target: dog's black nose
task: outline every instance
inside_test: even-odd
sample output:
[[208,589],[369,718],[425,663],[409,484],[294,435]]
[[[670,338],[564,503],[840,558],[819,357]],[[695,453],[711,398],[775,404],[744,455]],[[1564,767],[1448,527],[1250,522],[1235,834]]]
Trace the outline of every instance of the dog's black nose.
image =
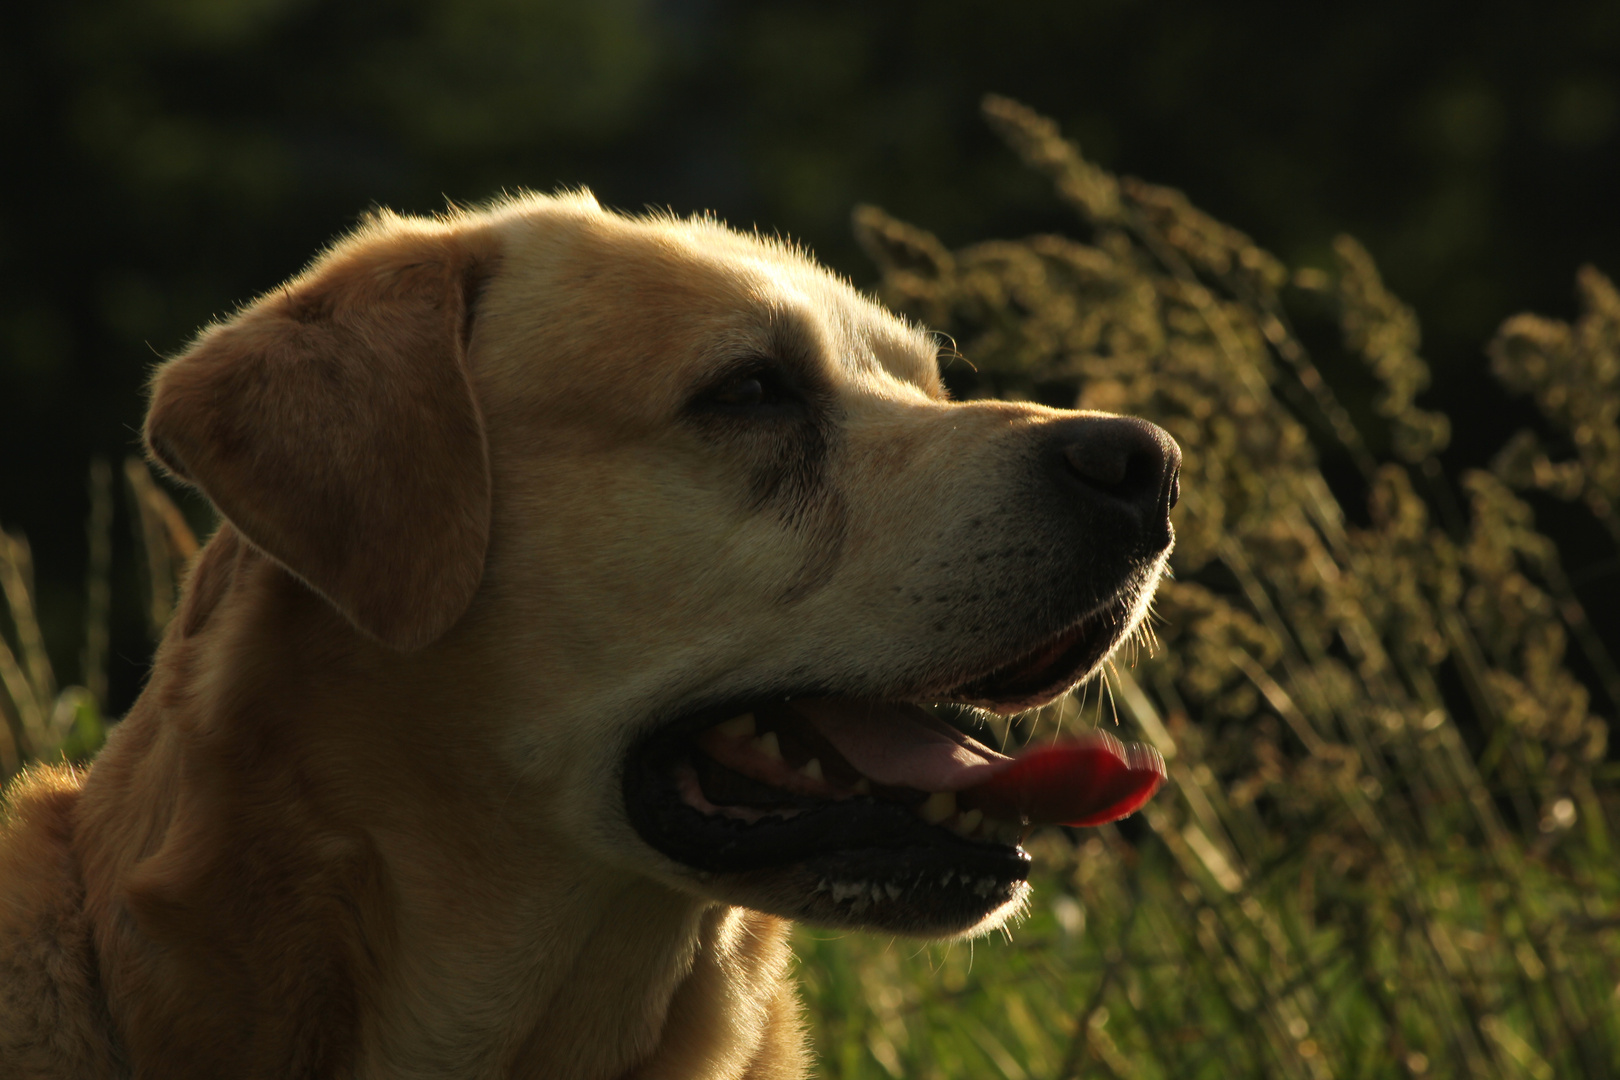
[[1150,533],[1167,523],[1167,515],[1179,497],[1180,448],[1167,431],[1145,420],[1129,417],[1085,417],[1063,422],[1054,440],[1060,451],[1062,473],[1089,493],[1097,493],[1133,509]]

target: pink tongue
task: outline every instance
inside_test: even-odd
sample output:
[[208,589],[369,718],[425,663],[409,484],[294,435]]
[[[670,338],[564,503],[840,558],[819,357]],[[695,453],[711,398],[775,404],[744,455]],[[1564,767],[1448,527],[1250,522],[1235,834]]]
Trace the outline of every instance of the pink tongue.
[[1062,744],[1030,750],[989,780],[961,794],[960,802],[979,807],[989,817],[1017,820],[1032,824],[1061,824],[1079,827],[1098,825],[1130,815],[1142,807],[1156,791],[1166,776],[1164,761],[1157,750],[1141,743],[1126,744],[1104,731],[1094,731]]
[[793,701],[789,706],[826,738],[852,766],[874,783],[909,787],[924,791],[958,791],[984,781],[1013,763],[1013,759],[984,746],[917,706],[846,699],[806,699]]
[[1126,745],[1105,732],[1095,731],[1058,745],[1029,749],[1014,760],[966,736],[919,707],[875,702],[806,698],[790,706],[828,740],[852,766],[875,783],[933,792],[950,791],[961,793],[960,805],[978,807],[989,817],[1035,824],[1050,823],[1084,826],[1100,824],[1134,813],[1154,794],[1165,776],[1164,762],[1156,750],[1140,744]]

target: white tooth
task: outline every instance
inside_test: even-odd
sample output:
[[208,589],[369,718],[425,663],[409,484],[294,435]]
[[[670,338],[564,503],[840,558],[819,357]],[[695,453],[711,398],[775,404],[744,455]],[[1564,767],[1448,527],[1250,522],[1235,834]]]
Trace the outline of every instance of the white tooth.
[[960,813],[954,827],[956,832],[965,837],[971,837],[977,830],[983,819],[982,811],[976,808]]
[[871,785],[867,778],[863,776],[858,779],[852,790],[858,795],[867,795],[871,793]]
[[922,805],[919,811],[924,820],[931,824],[938,824],[955,815],[956,811],[956,798],[954,792],[937,792],[930,795]]
[[816,781],[824,781],[824,774],[818,758],[812,758],[801,767],[799,772],[803,775]]
[[751,745],[762,754],[771,759],[778,761],[782,760],[782,755],[777,734],[771,730],[753,739]]
[[752,737],[755,733],[756,727],[754,715],[750,713],[744,713],[717,725],[715,729],[726,736],[739,739]]

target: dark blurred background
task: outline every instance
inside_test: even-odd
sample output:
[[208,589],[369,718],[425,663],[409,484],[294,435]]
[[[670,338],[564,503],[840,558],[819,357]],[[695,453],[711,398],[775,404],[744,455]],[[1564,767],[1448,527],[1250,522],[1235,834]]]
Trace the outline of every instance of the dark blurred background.
[[[208,320],[286,278],[370,205],[425,212],[517,188],[588,184],[611,207],[715,211],[736,226],[789,233],[861,285],[874,280],[849,231],[851,206],[868,201],[935,232],[949,245],[1073,226],[1040,179],[1025,172],[980,122],[977,104],[987,90],[1009,95],[1056,119],[1102,165],[1174,187],[1294,265],[1326,265],[1331,237],[1348,230],[1371,249],[1392,288],[1417,307],[1435,380],[1423,403],[1453,414],[1452,466],[1480,465],[1531,412],[1491,383],[1481,348],[1504,317],[1525,309],[1572,318],[1574,270],[1585,261],[1620,275],[1620,5],[1608,0],[1531,4],[1366,1],[1355,5],[1028,0],[1019,3],[669,0],[390,0],[357,5],[287,0],[68,0],[10,7],[0,26],[0,524],[32,539],[45,632],[63,676],[74,677],[84,584],[87,462],[97,454],[116,461],[136,446],[146,373]],[[127,541],[116,559],[110,709],[128,707],[148,654]],[[1591,565],[1571,567],[1592,598],[1615,595],[1616,567],[1593,550]]]

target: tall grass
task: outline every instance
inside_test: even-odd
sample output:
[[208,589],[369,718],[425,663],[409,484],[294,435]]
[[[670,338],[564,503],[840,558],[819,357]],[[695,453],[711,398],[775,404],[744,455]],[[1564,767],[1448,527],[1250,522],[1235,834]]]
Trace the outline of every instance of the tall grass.
[[[1512,437],[1492,470],[1447,477],[1436,456],[1449,438],[1448,419],[1414,404],[1428,380],[1412,312],[1387,292],[1369,255],[1349,237],[1336,242],[1333,270],[1294,270],[1170,190],[1114,175],[1089,162],[1046,121],[1009,100],[989,98],[984,111],[1006,141],[1078,215],[1078,233],[946,250],[933,236],[868,207],[856,212],[856,232],[881,269],[884,300],[953,336],[962,357],[948,373],[958,390],[1143,415],[1171,430],[1186,452],[1173,574],[1156,603],[1157,647],[1118,659],[1100,688],[1015,722],[1015,737],[1042,737],[1059,724],[1120,723],[1164,753],[1173,780],[1135,824],[1037,837],[1034,914],[1005,938],[941,946],[801,930],[800,970],[827,1076],[856,1077],[1604,1077],[1620,1073],[1620,772],[1607,754],[1608,723],[1620,697],[1616,668],[1517,488],[1533,487],[1584,502],[1620,543],[1620,297],[1595,269],[1580,272],[1583,315],[1574,327],[1525,315],[1508,322],[1489,349],[1497,376],[1535,399],[1576,455],[1557,462],[1530,433]],[[1343,405],[1292,324],[1295,317],[1336,322],[1340,348],[1361,362],[1377,393],[1366,410]],[[1324,459],[1361,478],[1367,506],[1346,514],[1322,473]],[[1573,641],[1590,677],[1577,680],[1565,654]]]
[[[114,503],[112,469],[105,460],[95,459],[89,469],[90,512],[87,523],[88,556],[83,633],[77,683],[63,685],[47,651],[36,609],[31,548],[24,536],[0,530],[0,702],[0,784],[32,762],[84,761],[98,750],[106,736]],[[125,493],[138,560],[146,625],[153,644],[159,639],[175,602],[184,568],[199,546],[183,515],[137,457],[124,461]]]
[[[1492,471],[1448,477],[1436,457],[1448,438],[1448,419],[1414,404],[1427,379],[1413,314],[1386,291],[1366,251],[1341,238],[1333,271],[1292,270],[1173,191],[1113,175],[1089,162],[1047,122],[1007,100],[989,99],[985,112],[1013,149],[1052,180],[1085,239],[1047,235],[947,251],[933,236],[868,207],[856,212],[857,235],[881,268],[884,299],[953,336],[962,356],[948,372],[958,390],[1144,415],[1171,430],[1186,452],[1173,577],[1159,594],[1155,641],[1116,662],[1102,685],[1011,723],[996,736],[1036,739],[1062,727],[1118,722],[1163,752],[1173,781],[1135,822],[1076,833],[1037,834],[1034,913],[1006,937],[942,946],[802,929],[799,972],[826,1076],[1067,1078],[1604,1077],[1620,1073],[1620,770],[1607,754],[1608,723],[1620,699],[1618,670],[1517,489],[1533,488],[1583,503],[1620,544],[1620,296],[1595,269],[1580,272],[1583,315],[1574,326],[1524,315],[1508,322],[1489,349],[1497,377],[1534,398],[1575,455],[1560,461],[1531,433],[1509,438]],[[0,534],[0,579],[8,614],[0,640],[0,778],[31,760],[87,756],[103,735],[113,486],[109,466],[91,468],[90,560],[80,685],[59,687],[34,616],[28,544]],[[154,640],[173,607],[180,568],[196,547],[184,521],[138,460],[124,469]],[[1343,405],[1292,326],[1295,316],[1330,321],[1378,391],[1369,410]],[[1321,472],[1328,459],[1360,475],[1367,506],[1347,515]],[[1588,677],[1576,679],[1565,652],[1573,641]]]

